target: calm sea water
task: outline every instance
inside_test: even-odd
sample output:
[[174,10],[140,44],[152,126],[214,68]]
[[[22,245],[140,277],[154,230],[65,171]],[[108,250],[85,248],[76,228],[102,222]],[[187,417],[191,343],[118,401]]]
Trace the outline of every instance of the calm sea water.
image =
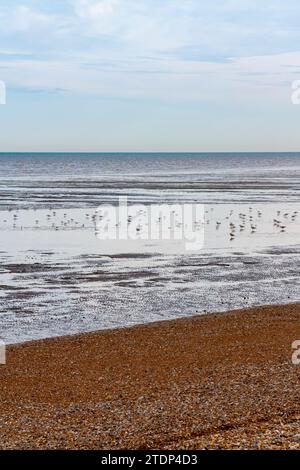
[[202,154],[198,154],[0,154],[0,207],[55,207],[85,207],[94,206],[106,200],[115,201],[119,195],[127,195],[132,199],[146,202],[165,201],[235,202],[264,201],[298,201],[300,186],[300,154],[244,154]]
[[[226,154],[0,154],[0,338],[9,343],[135,324],[256,305],[299,301],[300,283],[299,271],[300,259],[300,154]],[[171,253],[154,241],[107,247],[96,236],[93,220],[97,206],[104,202],[116,203],[121,195],[126,195],[130,202],[157,203],[166,202],[175,203],[196,202],[205,204],[205,244],[199,252],[183,251],[175,244]]]

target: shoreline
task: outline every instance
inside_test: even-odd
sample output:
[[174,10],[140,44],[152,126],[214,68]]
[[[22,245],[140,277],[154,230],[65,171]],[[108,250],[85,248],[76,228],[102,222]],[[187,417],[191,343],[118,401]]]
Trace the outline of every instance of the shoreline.
[[36,338],[18,342],[9,343],[5,343],[7,349],[20,347],[41,342],[41,343],[55,341],[62,339],[68,340],[79,338],[83,338],[86,336],[112,333],[116,331],[133,330],[146,327],[159,326],[162,324],[177,322],[188,320],[199,319],[203,317],[214,318],[218,316],[225,316],[237,313],[246,313],[252,310],[285,307],[292,307],[300,305],[299,303],[292,301],[291,303],[275,304],[265,304],[252,306],[241,309],[242,308],[236,308],[229,310],[210,312],[196,312],[193,314],[186,315],[173,318],[168,318],[160,320],[155,320],[143,323],[138,323],[130,325],[102,328],[100,329],[69,334],[58,335],[41,338]]
[[7,349],[7,364],[0,367],[1,402],[0,429],[0,449],[56,448],[61,449],[158,449],[245,448],[300,448],[300,407],[298,398],[300,390],[299,367],[291,363],[291,343],[300,338],[300,304],[288,304],[280,306],[267,306],[187,317],[119,328],[12,344]]

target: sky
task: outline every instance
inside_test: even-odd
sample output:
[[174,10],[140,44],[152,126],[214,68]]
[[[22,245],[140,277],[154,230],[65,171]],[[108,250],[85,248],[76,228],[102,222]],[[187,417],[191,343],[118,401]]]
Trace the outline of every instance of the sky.
[[300,79],[300,4],[297,0],[33,0],[0,0],[0,79],[6,86],[6,105],[0,105],[0,151],[76,151],[81,152],[214,151],[300,151],[300,105],[291,104],[292,82]]

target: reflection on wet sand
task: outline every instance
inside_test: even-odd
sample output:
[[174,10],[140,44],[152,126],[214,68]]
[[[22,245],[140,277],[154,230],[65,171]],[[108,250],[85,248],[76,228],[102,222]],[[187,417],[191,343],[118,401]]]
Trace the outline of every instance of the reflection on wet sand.
[[206,205],[203,226],[205,231],[204,246],[199,252],[187,251],[180,241],[165,242],[145,240],[104,242],[95,237],[96,209],[74,209],[1,211],[0,216],[1,245],[0,262],[0,315],[2,327],[2,337],[8,342],[16,342],[25,340],[135,324],[182,316],[240,308],[260,304],[298,301],[300,249],[298,243],[300,232],[298,212],[300,208],[295,204],[276,204],[228,205]]

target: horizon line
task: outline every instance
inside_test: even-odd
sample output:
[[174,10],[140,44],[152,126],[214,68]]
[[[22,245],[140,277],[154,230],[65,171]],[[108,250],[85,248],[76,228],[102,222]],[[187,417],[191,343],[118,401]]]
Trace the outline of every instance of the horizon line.
[[295,154],[300,154],[300,150],[298,151],[289,151],[285,150],[273,151],[264,151],[260,150],[254,151],[215,151],[212,150],[208,151],[0,151],[0,155],[15,154],[23,155],[26,154],[75,154],[79,155],[86,154],[96,154],[94,155],[105,154],[114,155],[121,154],[125,155],[126,154],[255,154],[259,153],[264,154],[280,154],[284,153]]

